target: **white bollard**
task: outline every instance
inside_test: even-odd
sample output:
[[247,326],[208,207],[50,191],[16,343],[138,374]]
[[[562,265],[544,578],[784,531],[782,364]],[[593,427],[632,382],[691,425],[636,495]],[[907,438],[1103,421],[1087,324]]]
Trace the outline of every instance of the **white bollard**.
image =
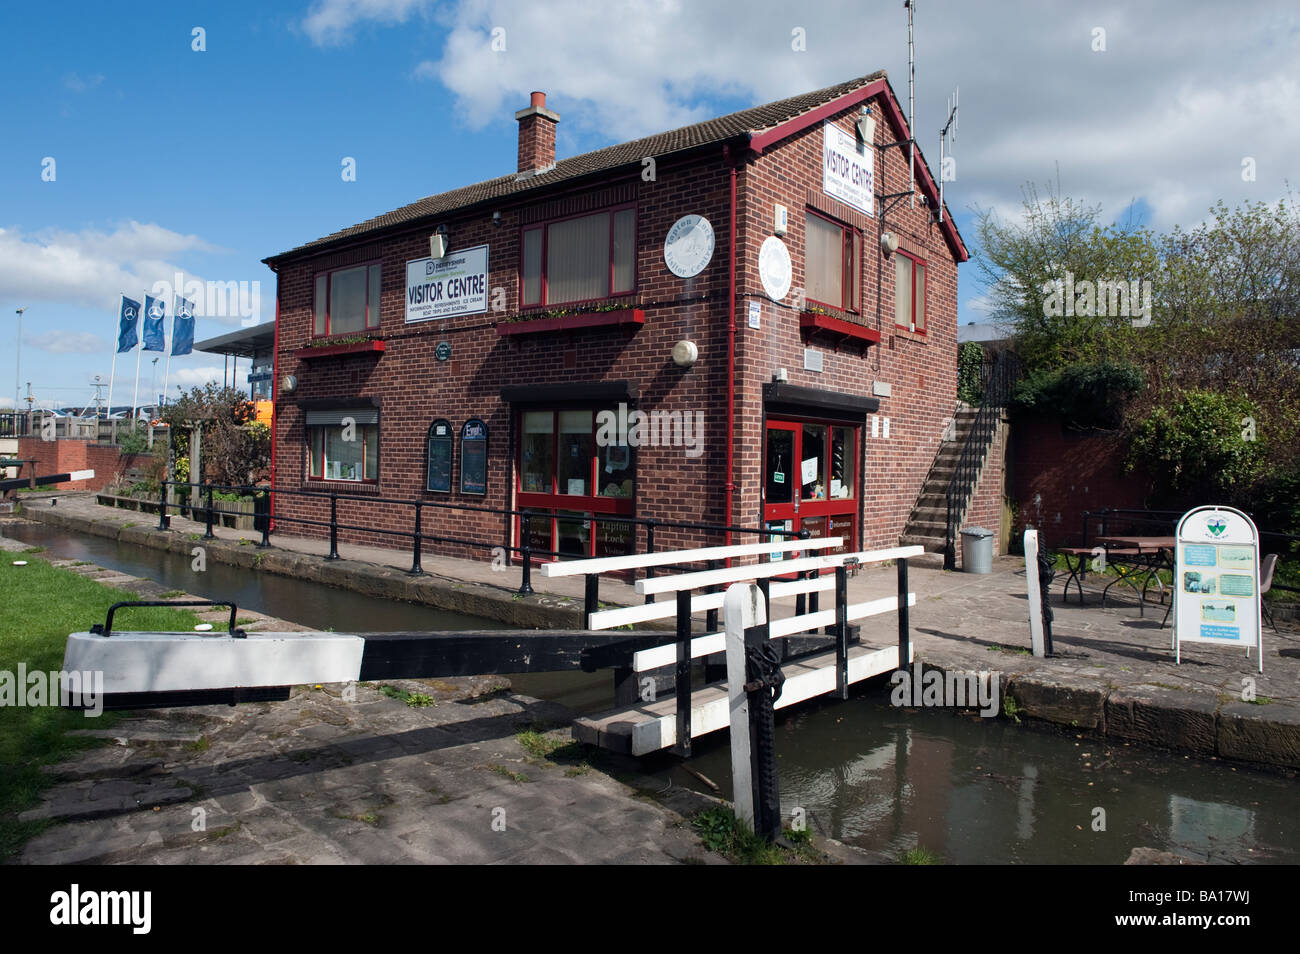
[[1037,531],[1033,529],[1025,529],[1024,534],[1024,546],[1032,648],[1033,656],[1045,659],[1045,647],[1042,610],[1041,589],[1038,568],[1039,545]]
[[753,583],[734,583],[728,588],[724,601],[724,618],[731,747],[733,798],[737,818],[742,820],[750,831],[754,831],[754,804],[751,753],[750,724],[747,695],[743,688],[746,681],[745,629],[766,623],[766,609],[761,590]]

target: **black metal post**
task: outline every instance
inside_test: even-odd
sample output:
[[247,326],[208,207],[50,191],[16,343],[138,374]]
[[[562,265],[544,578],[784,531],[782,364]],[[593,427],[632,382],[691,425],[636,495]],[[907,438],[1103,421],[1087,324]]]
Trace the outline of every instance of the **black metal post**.
[[847,700],[849,692],[848,675],[847,577],[847,567],[842,564],[835,567],[835,597],[836,621],[834,630],[836,642],[836,682],[838,699]]
[[[646,522],[646,532],[647,540],[646,553],[651,554],[655,552],[654,534],[655,522],[653,518],[649,518]],[[652,579],[654,574],[654,567],[645,567],[645,579],[648,580]],[[644,603],[649,604],[655,602],[655,594],[647,594],[644,599]]]
[[[750,751],[755,833],[770,842],[781,836],[781,821],[778,776],[776,767],[774,705],[781,693],[784,677],[780,667],[779,654],[769,639],[770,616],[768,623],[748,628],[745,633],[746,681],[744,688],[747,694],[750,725]],[[765,579],[759,581],[766,602],[769,596]]]
[[526,511],[521,514],[521,549],[522,565],[521,582],[518,593],[524,596],[530,595],[534,593],[531,583],[531,514]]
[[589,573],[585,575],[584,598],[584,614],[581,628],[587,629],[590,625],[590,616],[598,610],[599,606],[598,594],[599,580],[599,575],[595,573]]
[[165,530],[169,528],[169,522],[167,516],[167,493],[168,481],[164,480],[161,483],[160,496],[159,521],[158,530]]
[[898,643],[899,647],[898,664],[899,669],[906,670],[910,663],[910,638],[908,592],[908,565],[907,558],[899,559],[897,564],[898,590]]
[[[718,610],[715,608],[706,611],[705,631],[709,633],[715,633],[718,629]],[[707,563],[709,569],[714,570],[718,568],[718,560],[709,560]],[[719,586],[711,586],[707,588],[707,592],[713,593],[718,591]]]
[[422,548],[422,534],[421,530],[422,520],[422,502],[418,500],[413,503],[415,509],[413,539],[413,559],[412,566],[408,573],[410,575],[423,575],[421,562]]
[[269,548],[271,544],[269,540],[270,522],[270,489],[264,489],[257,497],[255,505],[260,525],[255,525],[255,529],[259,529],[262,534],[261,541],[255,545],[259,548]]
[[336,560],[340,558],[338,551],[337,516],[337,492],[331,492],[330,497],[330,551],[326,558],[328,560]]
[[676,740],[673,751],[678,756],[688,758],[691,754],[691,613],[690,609],[691,595],[689,590],[678,590],[677,595],[676,631],[677,635],[676,652]]
[[213,486],[210,480],[207,484],[207,506],[205,539],[212,539],[216,537],[213,528],[214,513]]

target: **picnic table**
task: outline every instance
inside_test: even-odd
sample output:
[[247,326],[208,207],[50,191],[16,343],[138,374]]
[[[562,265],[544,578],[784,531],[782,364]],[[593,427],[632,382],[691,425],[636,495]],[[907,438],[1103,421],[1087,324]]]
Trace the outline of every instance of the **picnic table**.
[[1153,578],[1164,600],[1164,583],[1159,577],[1159,571],[1165,569],[1172,571],[1174,567],[1172,556],[1177,540],[1172,536],[1105,535],[1098,538],[1095,547],[1064,547],[1057,551],[1064,556],[1069,573],[1064,586],[1063,599],[1068,599],[1068,587],[1073,580],[1083,603],[1083,593],[1081,583],[1090,559],[1102,556],[1096,549],[1102,548],[1106,562],[1116,568],[1117,577],[1103,588],[1102,599],[1103,608],[1109,591],[1115,585],[1122,582],[1139,594],[1140,615],[1144,616],[1145,594]]

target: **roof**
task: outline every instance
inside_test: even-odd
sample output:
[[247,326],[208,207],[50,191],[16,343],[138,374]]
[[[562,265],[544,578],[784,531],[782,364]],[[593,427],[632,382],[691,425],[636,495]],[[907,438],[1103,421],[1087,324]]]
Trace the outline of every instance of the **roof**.
[[262,353],[270,353],[274,348],[275,322],[270,321],[197,342],[194,346],[194,350],[209,353],[218,353],[230,356],[252,358]]
[[[267,265],[367,236],[465,209],[484,202],[497,201],[631,164],[639,165],[645,156],[659,157],[743,138],[756,153],[828,114],[881,93],[886,93],[887,115],[900,138],[907,138],[906,123],[883,70],[849,81],[676,129],[557,161],[551,170],[521,178],[515,173],[430,196],[264,260]],[[968,256],[950,216],[945,216],[944,230],[960,262]],[[918,185],[937,203],[938,193],[923,160],[917,163]]]
[[1007,329],[992,323],[979,323],[972,321],[964,325],[960,325],[958,329],[958,343],[971,342],[983,343],[988,342],[999,342],[1009,340],[1013,334]]

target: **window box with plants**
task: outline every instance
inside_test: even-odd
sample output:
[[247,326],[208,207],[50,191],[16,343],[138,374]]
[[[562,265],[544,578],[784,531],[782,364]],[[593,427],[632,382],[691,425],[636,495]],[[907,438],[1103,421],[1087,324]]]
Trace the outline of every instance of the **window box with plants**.
[[644,309],[630,307],[625,303],[594,305],[581,305],[525,312],[496,324],[497,335],[504,336],[556,332],[567,332],[596,327],[626,327],[634,331],[645,323]]
[[316,360],[345,355],[380,353],[386,351],[384,339],[363,335],[346,336],[313,340],[304,347],[295,350],[294,357],[304,361]]
[[862,323],[851,313],[839,312],[816,305],[807,305],[800,315],[800,328],[805,338],[823,336],[834,340],[836,347],[847,341],[857,341],[864,349],[881,341],[880,332]]

